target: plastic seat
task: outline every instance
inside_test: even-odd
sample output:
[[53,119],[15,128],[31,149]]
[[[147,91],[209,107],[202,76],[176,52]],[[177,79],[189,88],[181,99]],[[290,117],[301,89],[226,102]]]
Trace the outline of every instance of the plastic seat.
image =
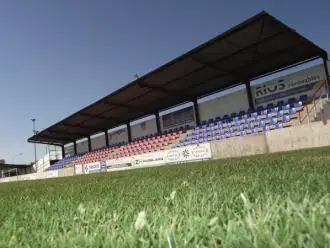
[[301,101],[303,103],[307,102],[308,98],[308,96],[306,95],[302,95],[299,97],[299,101]]

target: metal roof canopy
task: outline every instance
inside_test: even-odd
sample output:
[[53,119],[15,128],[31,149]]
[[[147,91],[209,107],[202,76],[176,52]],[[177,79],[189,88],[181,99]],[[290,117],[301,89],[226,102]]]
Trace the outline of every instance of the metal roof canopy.
[[223,90],[292,65],[321,57],[327,59],[327,53],[323,50],[266,12],[262,12],[245,21],[213,39],[134,81],[50,127],[29,138],[28,142],[58,145],[63,145],[74,141],[124,124],[141,117],[153,114],[160,110],[164,110],[176,105]]

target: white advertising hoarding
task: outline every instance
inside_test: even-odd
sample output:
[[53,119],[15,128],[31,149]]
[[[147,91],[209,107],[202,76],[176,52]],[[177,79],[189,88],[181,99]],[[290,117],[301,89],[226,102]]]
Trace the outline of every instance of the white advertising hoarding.
[[85,173],[83,171],[83,165],[81,164],[76,164],[74,167],[76,176],[77,175]]
[[47,171],[46,174],[46,178],[53,178],[58,177],[58,170],[53,170],[51,171]]
[[101,170],[101,162],[92,162],[94,163],[89,163],[84,165],[84,173],[87,174],[98,172],[102,171]]
[[154,152],[138,155],[131,157],[132,165],[135,166],[141,166],[158,165],[165,164],[166,162],[165,155],[165,151],[157,151],[159,152]]
[[252,93],[254,101],[255,106],[268,104],[269,103],[275,103],[280,100],[286,101],[289,98],[293,97],[297,98],[301,95],[306,95],[310,98],[314,93],[320,86],[324,81],[326,77],[324,68],[321,64],[320,66],[316,66],[275,79],[256,86],[252,87]]
[[204,160],[211,159],[212,157],[210,143],[200,143],[202,144],[188,146],[177,148],[171,149],[166,151],[166,162],[169,163],[180,163],[187,162]]

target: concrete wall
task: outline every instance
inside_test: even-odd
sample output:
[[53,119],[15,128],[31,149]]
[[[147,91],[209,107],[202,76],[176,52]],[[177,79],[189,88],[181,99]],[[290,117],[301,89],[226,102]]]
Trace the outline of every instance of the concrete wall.
[[58,176],[60,177],[73,176],[74,174],[74,167],[66,167],[68,168],[64,168],[58,171]]
[[308,124],[296,126],[291,128],[287,128],[279,130],[275,130],[270,132],[265,133],[266,138],[268,147],[270,153],[277,152],[293,150],[308,148],[322,147],[326,146],[330,146],[330,124],[325,125],[321,122],[315,122],[308,125]]
[[259,134],[257,135],[253,135],[242,137],[237,137],[224,140],[217,141],[211,143],[211,151],[214,159],[247,156],[251,155],[264,154],[268,152],[267,145],[264,134]]
[[302,149],[319,147],[330,146],[330,124],[323,125],[325,124],[322,122],[314,122],[310,124],[298,125],[293,127],[275,130],[264,133],[242,137],[239,137],[218,141],[211,143],[211,149],[213,158],[217,159],[222,158],[237,157],[278,152],[288,151]]
[[199,109],[200,119],[201,121],[216,117],[216,116],[220,116],[221,117],[226,114],[230,114],[233,112],[238,112],[241,110],[247,110],[249,105],[246,90],[241,90],[228,95],[227,95],[208,101],[199,104]]

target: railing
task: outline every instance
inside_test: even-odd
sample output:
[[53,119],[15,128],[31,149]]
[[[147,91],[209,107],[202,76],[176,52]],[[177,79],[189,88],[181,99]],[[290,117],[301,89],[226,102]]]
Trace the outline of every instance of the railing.
[[[311,100],[306,103],[303,105],[303,109],[299,113],[299,120],[301,125],[307,118],[308,122],[308,125],[311,121],[312,116],[314,121],[317,118],[320,111],[322,112],[323,118],[324,120],[323,105],[323,99],[329,100],[329,96],[328,94],[329,90],[327,86],[325,79],[321,84],[315,91],[312,96]],[[306,110],[306,113],[302,116],[301,117],[301,113],[302,111],[303,114],[304,110]],[[322,92],[321,90],[324,90],[324,89],[326,90]],[[321,91],[321,94],[317,94],[320,92]],[[311,104],[313,106],[308,106]]]

